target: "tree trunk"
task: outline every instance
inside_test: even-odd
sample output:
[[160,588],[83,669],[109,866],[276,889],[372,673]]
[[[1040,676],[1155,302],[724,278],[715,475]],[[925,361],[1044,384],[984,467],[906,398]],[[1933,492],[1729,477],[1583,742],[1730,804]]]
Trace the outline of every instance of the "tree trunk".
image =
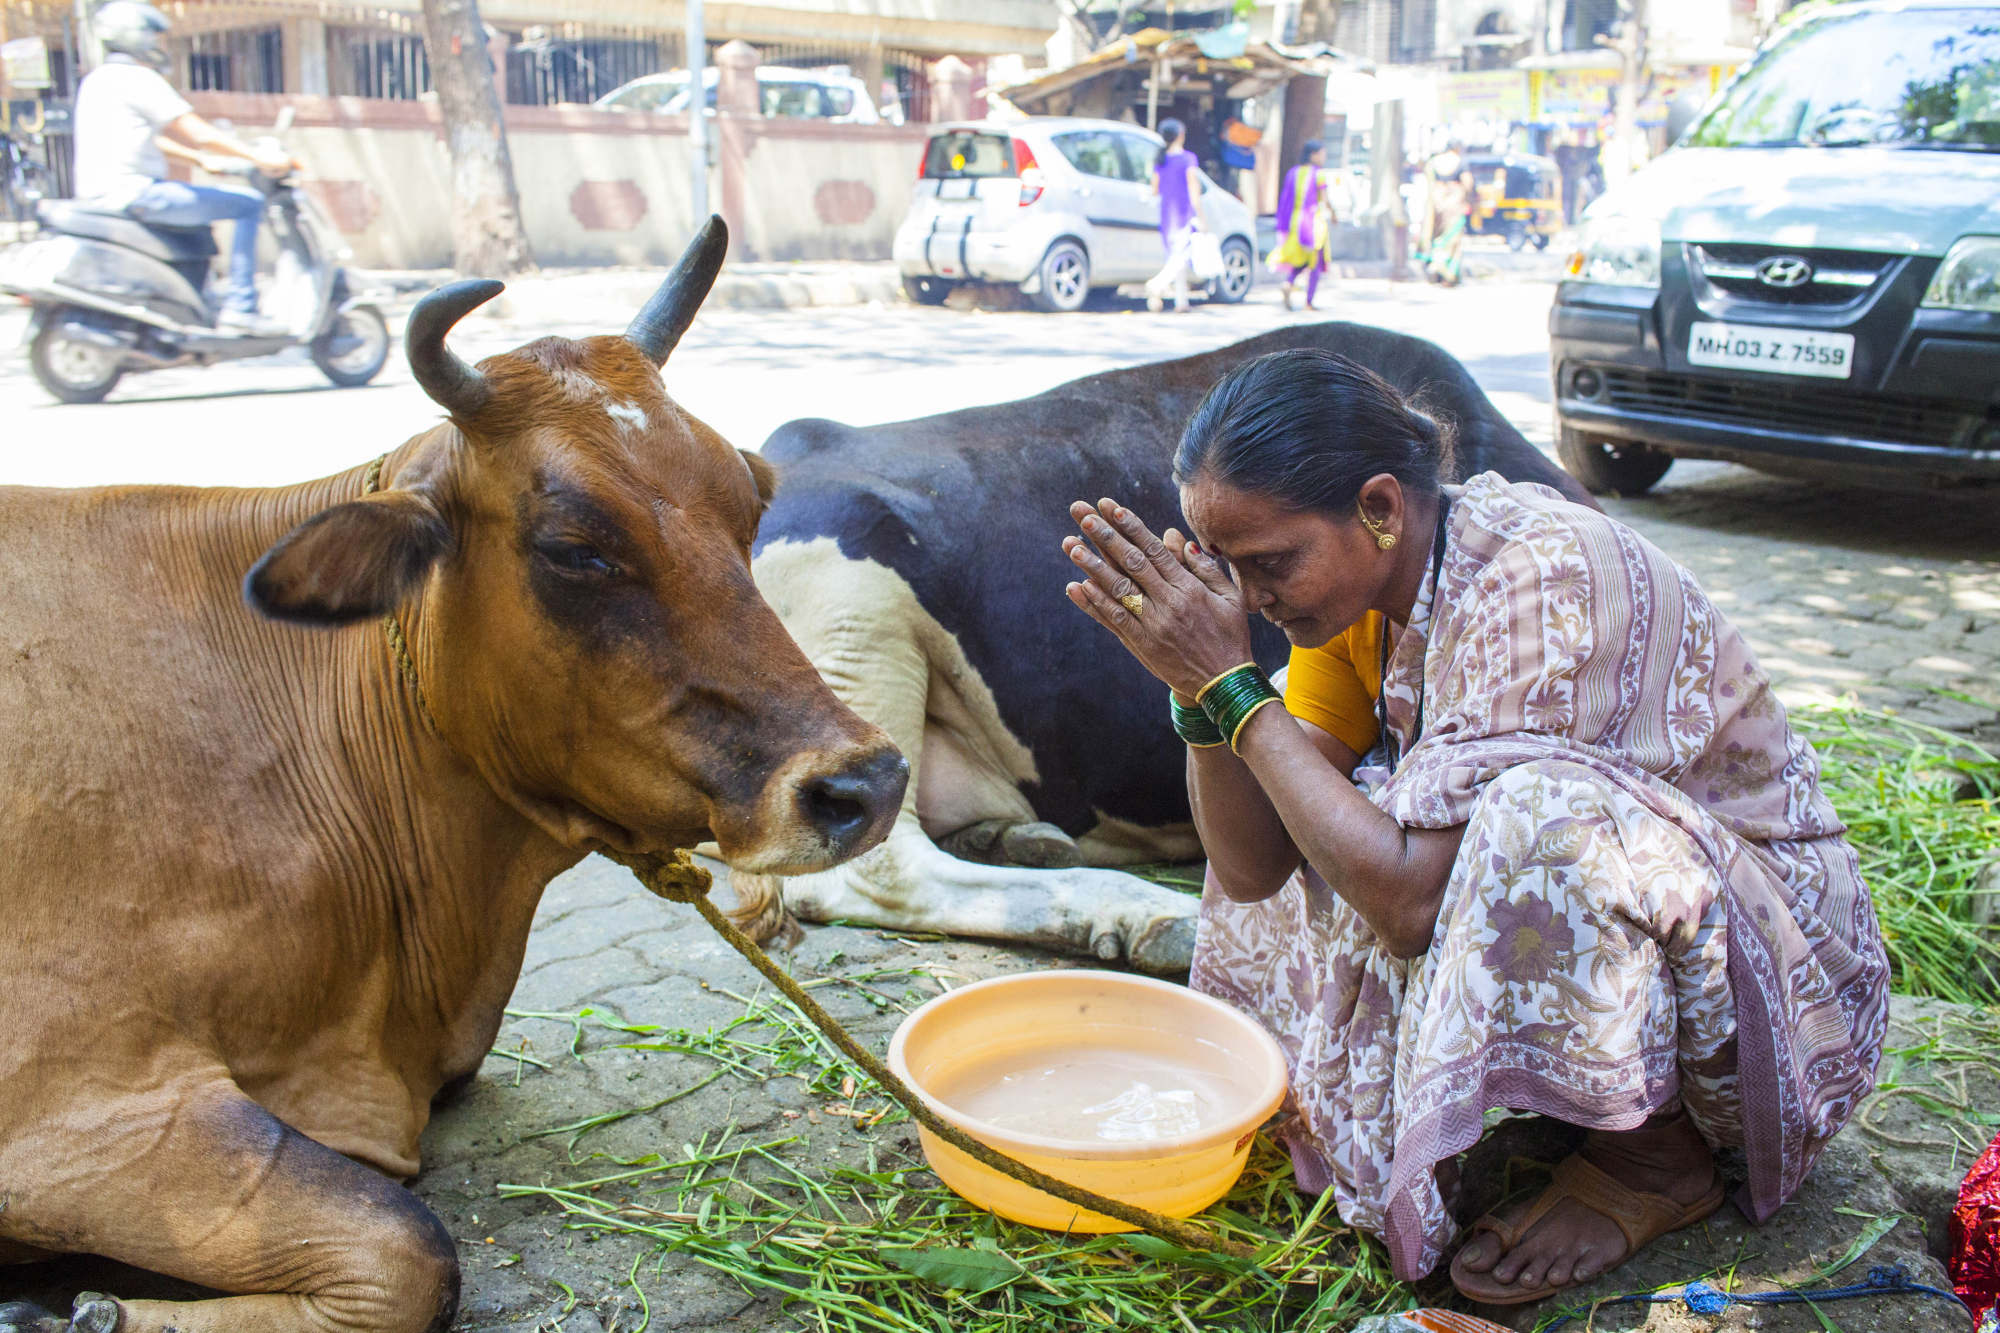
[[1644,161],[1643,131],[1639,125],[1639,108],[1648,83],[1649,0],[1624,0],[1625,17],[1619,37],[1611,44],[1620,56],[1620,78],[1614,110],[1614,134],[1621,141],[1628,170]]
[[533,260],[522,226],[519,201],[487,36],[474,0],[423,0],[422,12],[433,87],[437,95],[452,166],[452,228],[455,268],[468,276],[497,277],[532,270]]

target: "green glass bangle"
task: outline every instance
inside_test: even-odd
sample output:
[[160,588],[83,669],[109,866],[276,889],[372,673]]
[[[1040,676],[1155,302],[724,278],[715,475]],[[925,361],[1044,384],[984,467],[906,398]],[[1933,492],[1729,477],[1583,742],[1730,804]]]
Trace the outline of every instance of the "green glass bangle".
[[1194,748],[1216,748],[1226,744],[1226,738],[1201,708],[1184,705],[1170,691],[1170,712],[1175,732],[1186,744]]
[[1282,697],[1262,670],[1253,664],[1245,664],[1220,677],[1205,688],[1201,698],[1201,706],[1219,734],[1234,749],[1244,727],[1253,714],[1267,704],[1282,701]]

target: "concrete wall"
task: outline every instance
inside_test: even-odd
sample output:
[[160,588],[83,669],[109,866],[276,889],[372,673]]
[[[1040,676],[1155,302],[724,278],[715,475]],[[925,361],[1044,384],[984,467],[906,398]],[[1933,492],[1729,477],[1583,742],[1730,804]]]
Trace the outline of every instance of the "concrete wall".
[[[711,122],[714,141],[710,199],[732,224],[732,260],[887,259],[894,230],[904,214],[928,131],[922,126],[855,125],[723,115]],[[537,261],[546,266],[657,265],[675,260],[695,227],[688,200],[690,154],[685,117],[561,107],[507,107],[508,130],[526,230]],[[360,267],[443,268],[451,264],[449,160],[434,103],[201,92],[191,98],[199,113],[251,136],[268,131],[286,104],[296,116],[285,143],[306,163],[307,188],[339,229]]]
[[764,261],[826,259],[888,259],[894,232],[906,211],[928,134],[927,126],[834,125],[804,120],[766,119],[719,119],[718,170],[721,177],[721,210],[738,240],[737,257]]

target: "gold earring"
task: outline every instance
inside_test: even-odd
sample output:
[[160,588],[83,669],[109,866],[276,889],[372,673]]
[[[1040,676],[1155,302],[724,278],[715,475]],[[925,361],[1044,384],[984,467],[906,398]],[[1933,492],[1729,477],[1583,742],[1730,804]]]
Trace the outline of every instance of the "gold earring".
[[1357,512],[1364,527],[1373,535],[1379,549],[1386,551],[1393,549],[1397,541],[1396,534],[1384,531],[1379,521],[1371,518],[1357,501]]

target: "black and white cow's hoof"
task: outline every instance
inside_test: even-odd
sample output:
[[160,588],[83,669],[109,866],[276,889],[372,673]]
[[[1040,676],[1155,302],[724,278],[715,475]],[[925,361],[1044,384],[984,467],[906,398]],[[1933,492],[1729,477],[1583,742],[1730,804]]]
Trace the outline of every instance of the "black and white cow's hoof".
[[70,1322],[37,1305],[24,1301],[0,1302],[0,1333],[64,1333],[71,1327]]
[[976,822],[938,839],[938,846],[954,858],[985,864],[1008,865],[1039,869],[1069,869],[1083,864],[1083,854],[1074,840],[1057,825],[1045,822],[1021,822],[999,819]]
[[98,1292],[82,1292],[76,1297],[68,1327],[72,1333],[118,1333],[122,1323],[122,1307],[113,1299]]
[[1190,969],[1195,941],[1197,920],[1193,916],[1161,918],[1151,924],[1132,946],[1130,962],[1139,970],[1156,975],[1186,974]]

